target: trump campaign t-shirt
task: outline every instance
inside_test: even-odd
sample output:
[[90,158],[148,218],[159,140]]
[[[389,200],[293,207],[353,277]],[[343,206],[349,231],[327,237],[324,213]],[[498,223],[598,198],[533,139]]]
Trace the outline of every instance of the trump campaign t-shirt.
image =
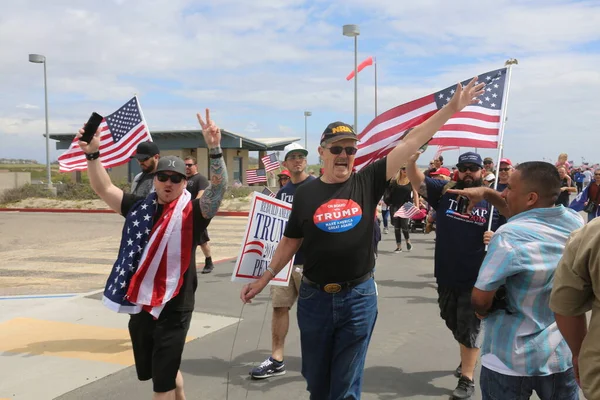
[[[475,205],[470,215],[463,215],[458,212],[458,206],[457,195],[442,192],[447,182],[425,177],[425,181],[427,189],[427,199],[431,207],[436,210],[435,275],[438,285],[459,289],[472,289],[477,279],[479,270],[485,255],[485,246],[483,242],[483,237],[488,228],[488,223],[490,216],[491,204],[484,200]],[[492,225],[492,230],[496,230],[497,216]]]
[[319,179],[312,180],[298,188],[294,197],[292,209],[284,235],[290,238],[303,238],[303,247],[305,258],[303,273],[311,281],[322,284],[349,281],[364,276],[373,269],[375,260],[373,239],[374,219],[377,205],[386,187],[386,159],[384,158],[366,167],[357,173],[353,173],[346,182],[337,184],[328,184]]

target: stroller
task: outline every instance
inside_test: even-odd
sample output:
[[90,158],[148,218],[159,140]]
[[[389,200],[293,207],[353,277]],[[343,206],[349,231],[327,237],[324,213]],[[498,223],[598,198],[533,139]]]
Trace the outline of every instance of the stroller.
[[421,205],[420,209],[420,213],[417,214],[410,218],[409,223],[409,231],[412,233],[418,232],[416,231],[419,230],[423,233],[425,233],[426,222],[427,212],[427,208]]

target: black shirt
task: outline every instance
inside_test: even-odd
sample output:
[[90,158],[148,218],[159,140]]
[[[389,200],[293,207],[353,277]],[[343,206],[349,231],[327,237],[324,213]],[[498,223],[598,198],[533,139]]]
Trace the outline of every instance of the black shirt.
[[303,238],[303,247],[305,258],[303,273],[309,280],[322,284],[347,281],[362,277],[374,268],[373,232],[376,207],[386,187],[386,157],[351,175],[346,182],[338,184],[327,184],[317,178],[298,187],[293,200],[292,209],[284,235],[290,238]]
[[198,173],[188,178],[187,189],[191,194],[193,199],[195,199],[200,191],[205,190],[209,186],[209,182],[206,177]]
[[[561,191],[555,203],[555,205],[561,205],[561,204],[566,207],[570,206],[569,205],[570,196],[570,192],[566,191]],[[570,187],[569,182],[567,178],[564,178],[561,182],[561,188],[564,187]]]
[[[196,261],[195,259],[196,245],[192,245],[190,264],[183,276],[183,282],[178,294],[167,303],[161,314],[174,311],[193,311],[195,302],[194,294],[197,287]],[[193,243],[197,243],[201,234],[210,223],[210,219],[204,218],[200,209],[199,203],[199,199],[192,199],[193,212],[192,214],[193,220],[193,233],[194,239]],[[121,206],[121,215],[126,216],[134,204],[145,198],[129,194],[124,194]],[[163,211],[163,205],[159,204],[156,212],[153,218],[153,225],[157,222]]]
[[400,185],[395,181],[390,182],[390,194],[391,200],[389,204],[390,206],[394,206],[397,209],[407,202],[411,201],[412,192],[413,192],[412,186],[410,182],[405,185]]

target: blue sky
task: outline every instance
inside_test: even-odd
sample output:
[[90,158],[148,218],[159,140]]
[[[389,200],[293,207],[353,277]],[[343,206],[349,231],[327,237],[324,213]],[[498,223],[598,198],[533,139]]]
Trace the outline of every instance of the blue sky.
[[[517,58],[510,94],[504,153],[515,161],[553,159],[563,151],[576,161],[600,161],[596,151],[598,110],[596,98],[600,88],[600,3],[593,1],[521,0],[469,1],[341,0],[257,0],[250,2],[229,0],[69,1],[25,0],[4,5],[0,23],[0,48],[3,54],[0,72],[0,157],[45,159],[43,85],[42,66],[26,62],[28,53],[46,54],[48,63],[50,133],[75,132],[93,110],[105,115],[115,110],[136,92],[139,96],[150,130],[197,128],[195,113],[209,106],[218,125],[225,129],[249,137],[300,137],[304,140],[304,109],[313,112],[308,122],[310,161],[314,162],[318,137],[328,123],[338,120],[353,123],[353,84],[344,78],[353,69],[354,41],[342,35],[343,24],[359,24],[361,31],[358,41],[359,62],[370,55],[377,57],[379,113],[477,74],[501,67],[507,58]],[[374,116],[373,67],[369,67],[359,74],[359,129],[364,128]],[[446,153],[448,164],[459,154],[455,151]],[[481,150],[482,155],[495,157],[496,150]],[[52,143],[51,159],[59,156]]]

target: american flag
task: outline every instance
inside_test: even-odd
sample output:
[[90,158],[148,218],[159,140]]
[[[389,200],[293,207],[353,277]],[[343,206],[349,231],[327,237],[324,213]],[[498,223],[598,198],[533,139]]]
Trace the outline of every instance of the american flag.
[[411,202],[405,202],[407,203],[403,204],[393,216],[393,217],[406,218],[406,219],[411,218],[415,215],[420,213],[420,210]]
[[267,156],[261,158],[262,161],[265,167],[266,172],[268,172],[279,168],[280,167],[279,162],[275,153],[270,153],[272,154],[266,155]]
[[260,192],[263,194],[272,197],[276,197],[276,194],[273,192],[267,187],[266,187]]
[[[507,69],[503,68],[479,75],[478,81],[486,84],[485,93],[481,95],[478,103],[466,107],[460,112],[454,115],[433,137],[429,144],[434,145],[459,146],[481,148],[498,148],[499,133]],[[454,85],[440,91],[388,110],[375,118],[359,135],[359,148],[355,161],[355,167],[359,170],[374,161],[383,158],[396,146],[410,128],[414,128],[429,118],[450,101],[455,91]],[[461,83],[465,86],[470,80]]]
[[246,172],[247,184],[251,184],[255,183],[266,182],[267,178],[265,169],[254,169],[252,170],[247,170]]
[[444,151],[457,150],[461,149],[460,148],[459,146],[445,146],[442,145],[438,146],[437,150],[434,156],[434,159],[438,158]]
[[[137,96],[135,96],[116,111],[104,118],[100,126],[101,130],[100,143],[100,160],[104,168],[110,168],[127,163],[139,143],[152,140],[141,110]],[[74,139],[67,151],[58,158],[60,172],[82,171],[87,169],[87,163],[85,155],[79,147],[77,139]]]

